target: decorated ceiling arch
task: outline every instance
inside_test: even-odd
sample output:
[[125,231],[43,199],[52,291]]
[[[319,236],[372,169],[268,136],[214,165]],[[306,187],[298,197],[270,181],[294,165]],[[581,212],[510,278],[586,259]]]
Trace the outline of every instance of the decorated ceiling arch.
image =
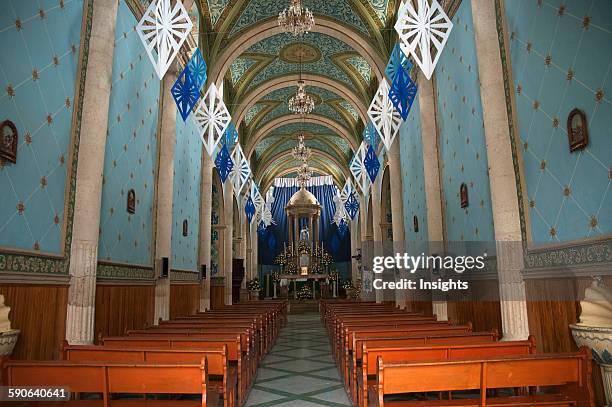
[[[295,163],[288,154],[295,144],[299,133],[306,133],[306,143],[314,152],[312,169],[338,177],[340,185],[347,174],[348,162],[361,142],[369,104],[383,74],[392,41],[392,22],[400,0],[301,0],[314,13],[316,24],[312,31],[298,38],[283,32],[277,25],[278,14],[289,5],[289,0],[197,0],[202,16],[200,23],[201,38],[207,38],[203,46],[209,66],[209,78],[218,85],[223,81],[225,101],[239,130],[241,143],[253,169],[256,179],[262,179],[264,170],[266,181],[282,173],[289,174]],[[303,119],[289,111],[287,102],[296,93],[298,77],[304,79],[307,93],[315,99],[315,109]]]

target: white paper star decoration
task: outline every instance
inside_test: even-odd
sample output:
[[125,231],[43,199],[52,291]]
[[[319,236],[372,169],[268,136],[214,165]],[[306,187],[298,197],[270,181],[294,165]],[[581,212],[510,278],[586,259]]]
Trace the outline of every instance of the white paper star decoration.
[[407,1],[399,10],[395,28],[399,35],[400,45],[405,54],[411,54],[429,81],[452,29],[453,25],[441,6],[436,0],[417,0],[417,9],[415,10],[412,1]]
[[349,164],[349,168],[355,179],[357,184],[364,195],[367,195],[369,188],[370,184],[370,180],[366,170],[364,162],[367,151],[367,144],[363,141]]
[[332,223],[335,223],[338,227],[343,222],[347,222],[348,216],[343,202],[339,192],[333,197],[333,201],[335,205],[335,212],[333,218]]
[[270,226],[271,224],[275,224],[271,211],[272,205],[274,201],[273,191],[274,187],[270,187],[266,194],[266,198],[265,200],[264,207],[261,213],[261,222],[263,222],[266,227]]
[[380,83],[377,91],[373,98],[368,110],[368,115],[372,123],[378,132],[382,142],[387,150],[389,150],[401,125],[402,121],[401,115],[394,107],[389,95],[389,84],[385,78]]
[[212,156],[219,142],[223,136],[231,120],[230,114],[222,99],[222,94],[219,93],[215,85],[211,84],[205,95],[201,100],[197,107],[193,117],[199,129],[201,139],[208,154]]
[[136,30],[143,44],[160,80],[162,79],[191,31],[193,24],[188,13],[180,0],[175,1],[173,5],[171,0],[155,0],[150,4],[137,25]]
[[232,184],[233,189],[236,196],[240,196],[240,193],[251,175],[251,170],[248,161],[245,156],[239,143],[236,145],[232,153],[232,159],[234,163],[234,167],[230,175],[230,180]]
[[262,210],[264,203],[264,201],[259,189],[259,188],[256,183],[252,180],[251,179],[250,194],[251,198],[255,206],[256,212],[257,213]]
[[352,182],[351,178],[347,178],[344,186],[340,192],[340,198],[342,203],[344,204],[351,194],[355,189]]

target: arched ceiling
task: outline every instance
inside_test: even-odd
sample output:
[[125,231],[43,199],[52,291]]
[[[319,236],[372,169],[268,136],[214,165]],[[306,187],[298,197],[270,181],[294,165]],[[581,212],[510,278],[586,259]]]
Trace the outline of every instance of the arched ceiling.
[[[314,152],[310,164],[316,173],[332,175],[340,186],[348,174],[348,163],[362,138],[361,134],[367,115],[367,108],[380,79],[384,74],[387,57],[394,41],[392,23],[400,0],[303,0],[303,5],[314,13],[316,24],[312,31],[300,37],[282,32],[277,23],[278,14],[289,5],[289,0],[197,0],[201,12],[200,39],[209,67],[209,81],[224,85],[224,98],[237,125],[245,154],[250,158],[255,177],[266,189],[276,176],[291,174],[298,166],[290,154],[300,132],[306,133],[306,143]],[[312,113],[303,118],[288,111],[287,100],[296,93],[296,81],[300,76],[305,80],[307,92],[315,98],[316,106]]]

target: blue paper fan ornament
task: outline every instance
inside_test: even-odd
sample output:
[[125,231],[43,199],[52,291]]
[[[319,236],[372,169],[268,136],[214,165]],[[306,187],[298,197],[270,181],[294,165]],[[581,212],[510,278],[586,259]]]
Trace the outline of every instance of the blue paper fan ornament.
[[255,213],[255,206],[251,197],[249,196],[245,205],[245,213],[249,222],[250,224]]
[[345,208],[347,212],[347,213],[351,218],[353,221],[359,209],[359,203],[355,196],[355,192],[352,192],[347,199],[345,203]]
[[403,69],[397,73],[389,91],[389,97],[395,108],[400,114],[404,122],[407,118],[410,110],[417,93],[417,87],[410,77],[409,73]]
[[339,236],[343,239],[346,237],[348,231],[348,227],[347,223],[343,220],[342,219],[337,227]]
[[196,49],[192,56],[187,65],[189,68],[191,75],[192,82],[194,83],[198,91],[200,91],[205,83],[207,78],[207,66],[205,61],[199,48]]
[[223,145],[219,151],[215,160],[215,165],[216,167],[222,182],[224,183],[232,170],[234,166],[234,164],[231,158],[228,150],[226,145]]
[[387,64],[386,68],[385,73],[390,82],[394,81],[397,73],[401,70],[408,72],[410,71],[413,65],[409,58],[405,55],[400,46],[399,43],[396,43]]
[[380,168],[380,163],[375,151],[371,144],[368,148],[364,161],[364,164],[369,177],[372,184],[375,180]]
[[362,134],[364,139],[366,143],[372,146],[377,150],[381,140],[380,136],[377,130],[372,121],[368,121],[367,125],[366,125]]
[[186,120],[196,103],[199,97],[199,90],[193,81],[189,66],[186,66],[181,73],[173,85],[171,91],[179,112],[184,122]]
[[230,122],[225,132],[224,137],[222,141],[227,147],[230,152],[238,141],[238,132],[233,122]]

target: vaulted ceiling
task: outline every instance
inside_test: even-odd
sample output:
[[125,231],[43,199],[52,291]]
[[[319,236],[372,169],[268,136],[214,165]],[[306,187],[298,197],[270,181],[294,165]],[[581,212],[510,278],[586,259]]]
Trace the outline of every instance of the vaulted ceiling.
[[[348,162],[361,141],[368,105],[382,75],[394,39],[392,25],[399,0],[303,0],[303,5],[314,13],[316,24],[313,31],[299,38],[283,32],[277,25],[278,14],[289,5],[289,0],[197,0],[201,12],[200,29],[200,41],[209,66],[209,80],[219,85],[223,80],[226,102],[238,127],[243,148],[250,160],[256,178],[264,189],[277,176],[291,174],[298,166],[289,153],[296,142],[297,134],[302,131],[306,136],[306,143],[315,153],[310,163],[315,172],[333,175],[339,185],[348,174]],[[300,76],[306,81],[306,91],[314,97],[316,106],[312,113],[303,118],[288,111],[287,101],[296,92],[296,83]]]

